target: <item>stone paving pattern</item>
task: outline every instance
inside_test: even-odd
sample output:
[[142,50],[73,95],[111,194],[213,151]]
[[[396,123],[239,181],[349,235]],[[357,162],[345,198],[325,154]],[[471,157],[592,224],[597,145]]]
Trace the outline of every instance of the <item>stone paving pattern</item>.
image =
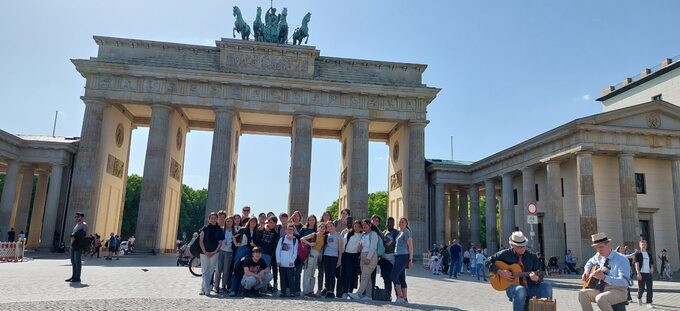
[[[300,298],[295,299],[263,298],[232,298],[199,296],[200,279],[191,275],[186,267],[175,267],[175,256],[149,256],[123,257],[119,260],[85,259],[81,286],[63,282],[70,276],[70,264],[65,255],[57,257],[51,256],[21,263],[0,263],[0,276],[4,283],[0,300],[0,310],[83,310],[191,310],[215,308],[228,306],[236,310],[253,310],[274,303],[277,309],[304,308],[308,310],[339,310],[349,308],[353,310],[511,310],[511,306],[504,293],[493,290],[489,285],[465,275],[453,280],[443,275],[435,276],[420,267],[410,271],[408,278],[410,304],[382,303]],[[557,300],[559,310],[580,310],[577,301],[577,290],[580,286],[580,281],[573,275],[551,280],[555,286],[554,295]],[[680,283],[655,281],[654,300],[658,310],[680,310]],[[627,310],[647,310],[632,303]],[[378,285],[383,283],[378,275]]]

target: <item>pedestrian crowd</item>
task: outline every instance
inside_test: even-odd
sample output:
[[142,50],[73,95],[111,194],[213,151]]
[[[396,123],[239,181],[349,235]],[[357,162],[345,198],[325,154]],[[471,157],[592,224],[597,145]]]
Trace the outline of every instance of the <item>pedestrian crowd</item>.
[[[201,229],[197,239],[190,247],[194,251],[200,253],[202,276],[200,295],[219,295],[257,297],[270,294],[282,297],[334,298],[390,301],[394,290],[396,302],[408,302],[406,275],[405,270],[413,267],[413,240],[407,219],[401,216],[396,223],[393,217],[385,219],[386,230],[380,232],[381,217],[374,215],[369,219],[353,220],[349,209],[343,209],[340,213],[340,219],[334,219],[330,212],[324,212],[320,219],[311,214],[304,221],[300,212],[275,214],[271,212],[251,216],[250,207],[245,206],[240,214],[230,216],[224,211],[213,212],[208,217],[208,224]],[[376,286],[377,267],[383,280],[383,289]]]

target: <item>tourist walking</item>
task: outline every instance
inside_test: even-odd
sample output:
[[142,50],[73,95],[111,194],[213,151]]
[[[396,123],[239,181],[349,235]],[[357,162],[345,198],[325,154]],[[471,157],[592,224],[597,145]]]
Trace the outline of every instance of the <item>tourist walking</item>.
[[463,264],[464,272],[470,273],[470,254],[471,254],[470,250],[465,250],[464,254],[463,255]]
[[476,250],[475,259],[475,271],[477,276],[477,280],[479,281],[481,276],[483,277],[483,281],[486,282],[487,281],[487,277],[486,270],[484,266],[484,262],[486,258],[487,257],[483,255],[481,248]]
[[110,235],[109,239],[108,239],[106,244],[108,251],[108,255],[106,259],[108,260],[112,260],[113,256],[116,252],[116,247],[117,243],[116,238],[114,233],[112,232]]
[[449,254],[451,262],[449,272],[449,278],[458,278],[458,274],[461,268],[461,255],[463,251],[462,247],[459,243],[457,239],[454,239],[451,244],[449,248]]
[[277,245],[276,252],[276,258],[278,267],[280,274],[280,297],[294,297],[294,279],[295,261],[297,257],[297,240],[294,234],[295,230],[294,225],[290,224],[286,228],[286,232],[285,236],[281,237]]
[[369,219],[364,219],[361,223],[363,232],[361,236],[359,245],[361,250],[360,255],[360,260],[361,278],[359,287],[356,293],[349,292],[348,296],[353,299],[357,299],[372,300],[372,294],[373,284],[371,278],[371,274],[377,265],[378,257],[377,250],[378,242],[382,242],[380,236],[377,232],[377,227],[373,226]]
[[335,298],[334,291],[335,287],[336,269],[340,267],[342,263],[343,245],[341,236],[337,231],[334,222],[328,221],[325,226],[327,232],[325,247],[323,250],[323,258],[322,262],[324,267],[323,269],[325,276],[325,285],[322,293],[325,293],[325,298]]
[[81,283],[82,263],[82,252],[88,247],[89,241],[88,237],[89,231],[89,227],[84,221],[85,214],[81,212],[76,212],[74,218],[76,223],[71,234],[70,239],[71,248],[70,249],[70,260],[72,267],[72,273],[71,277],[65,280],[66,282],[77,283]]
[[226,211],[222,210],[218,212],[218,224],[224,233],[224,238],[220,246],[219,256],[217,270],[215,274],[214,282],[215,292],[219,294],[228,292],[230,285],[230,278],[232,270],[232,263],[234,254],[233,250],[235,233],[233,217],[227,217]]
[[202,286],[199,295],[210,295],[212,278],[218,266],[219,254],[222,243],[225,237],[224,232],[217,223],[218,218],[217,213],[213,212],[208,215],[208,224],[203,227],[200,231],[198,240],[201,251],[200,257],[202,272]]
[[641,240],[639,243],[640,250],[634,254],[634,258],[636,275],[638,282],[638,292],[637,299],[638,305],[642,305],[642,296],[646,289],[646,301],[645,301],[647,308],[652,309],[654,308],[652,301],[653,295],[654,256],[650,255],[647,250],[648,244],[646,240]]
[[410,229],[408,225],[408,219],[404,217],[401,217],[398,224],[400,232],[396,239],[395,254],[395,262],[390,277],[395,287],[397,294],[396,302],[401,303],[408,303],[407,292],[407,286],[405,278],[405,270],[413,268],[413,257],[414,253],[413,248],[413,240]]
[[665,250],[664,248],[659,256],[660,262],[661,260],[660,278],[664,280],[668,280],[670,281],[672,279],[671,274],[671,268],[668,260],[666,248]]

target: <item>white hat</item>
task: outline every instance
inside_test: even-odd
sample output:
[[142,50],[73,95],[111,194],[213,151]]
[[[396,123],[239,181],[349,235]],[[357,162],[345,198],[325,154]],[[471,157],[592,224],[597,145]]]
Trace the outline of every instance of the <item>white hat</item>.
[[611,239],[609,239],[605,233],[600,232],[593,235],[591,235],[592,245],[592,246],[609,241],[611,241]]
[[522,247],[527,245],[528,241],[524,235],[521,231],[514,231],[516,232],[512,232],[511,236],[509,238],[509,244],[517,246]]

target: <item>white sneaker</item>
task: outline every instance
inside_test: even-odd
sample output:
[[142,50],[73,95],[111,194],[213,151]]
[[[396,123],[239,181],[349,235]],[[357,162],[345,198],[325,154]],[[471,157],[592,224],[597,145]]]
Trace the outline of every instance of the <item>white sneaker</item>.
[[638,298],[637,301],[638,305],[641,306],[642,306],[642,302],[640,298]]
[[347,298],[348,300],[348,294],[346,293],[344,293],[341,298],[346,300]]
[[348,293],[348,295],[351,299],[355,299],[355,300],[360,298],[358,294],[354,293]]
[[405,303],[405,300],[399,297],[397,297],[397,300],[396,298],[395,303]]
[[647,309],[654,309],[654,307],[652,303],[647,303],[649,304],[646,304]]

